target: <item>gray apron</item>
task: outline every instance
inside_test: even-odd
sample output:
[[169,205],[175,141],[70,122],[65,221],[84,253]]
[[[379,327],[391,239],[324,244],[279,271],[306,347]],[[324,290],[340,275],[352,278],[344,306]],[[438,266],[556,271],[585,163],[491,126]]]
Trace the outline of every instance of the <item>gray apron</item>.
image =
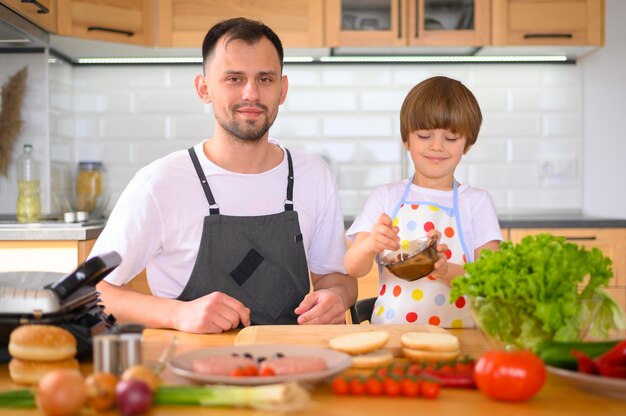
[[289,172],[284,211],[276,214],[256,216],[231,216],[221,215],[194,149],[190,147],[189,153],[209,204],[209,215],[205,217],[198,255],[188,282],[177,299],[185,301],[193,300],[216,291],[222,292],[240,301],[251,309],[251,324],[297,324],[297,315],[293,312],[309,291],[310,287],[307,262],[297,212],[293,210],[293,165],[290,153],[286,150]]

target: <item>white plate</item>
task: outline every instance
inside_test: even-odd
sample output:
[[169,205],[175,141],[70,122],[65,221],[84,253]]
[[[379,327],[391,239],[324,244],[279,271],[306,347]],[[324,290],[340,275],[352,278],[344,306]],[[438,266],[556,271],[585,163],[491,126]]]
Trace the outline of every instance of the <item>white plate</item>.
[[[279,383],[289,381],[298,381],[310,383],[316,383],[324,380],[350,367],[352,363],[351,355],[325,348],[290,345],[246,345],[227,347],[214,347],[187,352],[174,357],[169,363],[174,373],[193,381],[212,384],[257,385]],[[246,353],[250,354],[256,359],[263,357],[270,358],[275,354],[281,353],[285,356],[312,356],[324,358],[328,367],[323,371],[299,374],[274,376],[236,377],[208,375],[192,371],[192,360],[213,356],[229,356],[233,354],[242,355]]]
[[626,399],[626,379],[615,378],[586,374],[575,371],[567,370],[549,366],[547,366],[547,371],[566,380],[572,385],[583,390],[594,393],[615,398]]

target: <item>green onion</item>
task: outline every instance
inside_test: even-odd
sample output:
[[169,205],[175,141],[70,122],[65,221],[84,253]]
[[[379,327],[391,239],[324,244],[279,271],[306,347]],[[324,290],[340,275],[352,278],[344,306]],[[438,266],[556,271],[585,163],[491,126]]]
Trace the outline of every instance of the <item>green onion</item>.
[[36,406],[34,395],[32,391],[25,389],[20,390],[12,390],[0,392],[0,408],[35,408]]
[[282,383],[268,385],[254,386],[160,386],[155,393],[154,403],[158,405],[173,405],[219,407],[231,406],[238,407],[250,407],[261,410],[282,411],[292,411],[301,409],[309,403],[309,394],[303,387],[296,383]]

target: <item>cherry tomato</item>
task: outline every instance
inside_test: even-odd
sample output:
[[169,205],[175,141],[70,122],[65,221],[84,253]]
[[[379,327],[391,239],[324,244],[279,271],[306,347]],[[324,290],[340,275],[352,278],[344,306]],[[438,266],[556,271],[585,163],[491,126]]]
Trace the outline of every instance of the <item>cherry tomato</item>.
[[416,397],[420,395],[421,389],[421,381],[409,378],[403,378],[400,382],[400,388],[403,396],[410,397]]
[[375,370],[374,374],[376,377],[383,378],[387,377],[389,374],[389,367],[380,367]]
[[383,392],[383,386],[381,380],[377,378],[370,378],[365,381],[365,390],[367,395],[370,396],[380,396]]
[[263,367],[259,370],[258,375],[261,376],[275,376],[275,374],[274,370],[270,367]]
[[257,376],[258,374],[258,367],[255,365],[248,365],[242,368],[245,376]]
[[440,392],[440,383],[435,381],[425,380],[421,382],[421,393],[423,397],[429,399],[433,399],[438,397]]
[[245,373],[243,368],[241,367],[239,367],[234,369],[230,372],[230,376],[233,377],[241,377],[245,376]]
[[365,386],[364,382],[360,379],[359,378],[355,378],[349,381],[349,388],[350,394],[356,396],[360,396],[365,394]]
[[399,383],[396,379],[389,377],[388,377],[383,380],[383,391],[386,396],[395,397],[395,396],[399,396],[401,392],[400,384]]
[[340,377],[336,377],[338,378],[333,379],[331,383],[331,388],[334,394],[341,396],[346,396],[349,392],[349,385],[348,381],[344,378]]
[[489,351],[482,355],[475,364],[474,375],[478,388],[489,397],[497,400],[510,401],[525,401],[534,396],[542,387],[545,381],[546,375],[544,364],[542,360],[532,352],[524,350],[511,352],[503,351]]

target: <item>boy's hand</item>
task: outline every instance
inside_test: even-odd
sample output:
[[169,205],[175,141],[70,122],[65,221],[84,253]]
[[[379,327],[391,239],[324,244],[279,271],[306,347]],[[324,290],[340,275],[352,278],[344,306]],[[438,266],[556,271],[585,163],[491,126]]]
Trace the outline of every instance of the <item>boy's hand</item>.
[[395,250],[399,249],[399,245],[400,239],[398,235],[399,228],[394,226],[391,219],[387,214],[381,214],[379,218],[372,228],[372,229],[364,242],[366,245],[368,251],[377,254],[386,249],[391,250]]
[[[441,278],[447,275],[448,271],[448,265],[446,252],[448,251],[448,246],[445,244],[437,244],[436,248],[438,253],[438,259],[434,266],[434,270],[431,275],[438,278]],[[438,241],[441,236],[440,232],[433,229],[427,233],[429,237],[435,234],[437,235]]]

